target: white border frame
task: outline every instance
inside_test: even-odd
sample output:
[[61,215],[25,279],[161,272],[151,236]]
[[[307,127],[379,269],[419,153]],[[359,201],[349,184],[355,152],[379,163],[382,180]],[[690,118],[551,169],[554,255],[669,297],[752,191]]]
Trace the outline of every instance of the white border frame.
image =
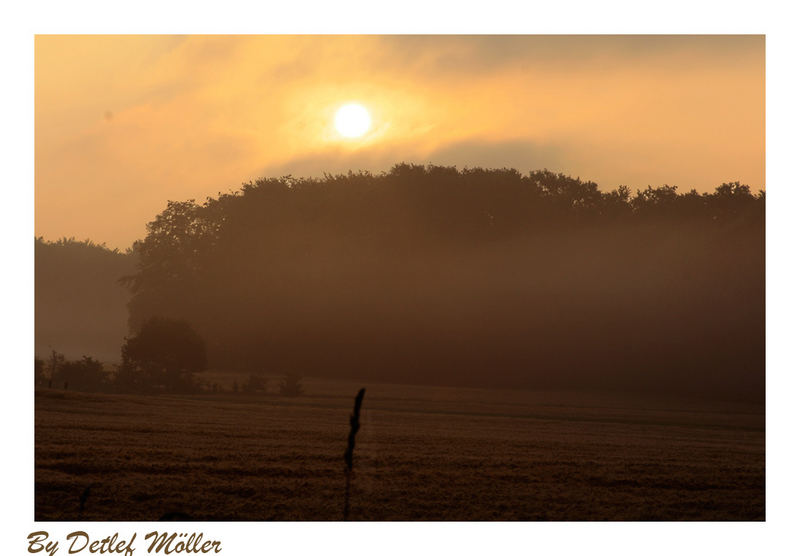
[[[30,366],[33,350],[33,35],[52,33],[495,33],[503,34],[660,33],[766,34],[767,38],[767,424],[767,523],[272,523],[169,524],[172,531],[198,531],[222,540],[223,554],[351,554],[355,552],[390,554],[502,554],[506,553],[613,554],[710,554],[743,555],[785,553],[798,544],[793,531],[798,493],[796,411],[798,360],[793,344],[798,307],[797,219],[798,201],[796,150],[798,125],[797,18],[792,16],[788,2],[696,1],[644,2],[639,1],[563,2],[539,5],[496,0],[490,3],[416,0],[387,4],[373,1],[249,3],[228,0],[224,3],[143,0],[128,5],[96,1],[20,3],[4,7],[2,104],[7,122],[2,134],[2,151],[6,169],[1,239],[3,257],[1,330],[4,379],[2,383],[5,464],[2,515],[4,554],[27,553],[26,535],[41,528],[61,537],[80,527],[95,535],[137,533],[139,538],[161,524],[135,523],[33,523],[33,393]],[[146,554],[143,541],[136,552]]]

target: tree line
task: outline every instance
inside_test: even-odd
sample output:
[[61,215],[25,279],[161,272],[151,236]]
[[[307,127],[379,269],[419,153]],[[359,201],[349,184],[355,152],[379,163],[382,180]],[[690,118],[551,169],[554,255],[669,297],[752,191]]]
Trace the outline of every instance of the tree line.
[[131,252],[124,252],[87,240],[80,241],[73,238],[63,238],[53,242],[38,236],[35,240],[34,260],[35,264],[35,351],[45,358],[54,348],[69,357],[78,357],[88,352],[104,360],[116,360],[119,356],[120,343],[128,331],[127,320],[127,305],[131,295],[118,279],[135,271],[135,255]]
[[765,195],[737,182],[721,184],[713,193],[679,192],[675,186],[601,191],[596,183],[543,170],[524,175],[512,169],[457,168],[400,164],[381,174],[362,172],[311,178],[264,178],[204,201],[172,201],[147,227],[147,237],[133,245],[137,268],[123,280],[130,290],[129,327],[133,335],[154,317],[184,322],[203,339],[209,365],[213,368],[406,382],[512,387],[627,388],[757,398],[764,395],[764,235]]

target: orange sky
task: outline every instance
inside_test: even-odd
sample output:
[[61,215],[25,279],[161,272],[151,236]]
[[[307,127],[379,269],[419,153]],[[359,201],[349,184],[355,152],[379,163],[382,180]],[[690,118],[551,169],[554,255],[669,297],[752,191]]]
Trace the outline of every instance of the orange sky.
[[[597,181],[604,189],[623,184],[636,188],[667,183],[707,192],[724,181],[739,180],[757,189],[764,188],[765,66],[763,36],[187,36],[37,36],[35,43],[35,178],[36,234],[49,239],[73,236],[123,248],[145,235],[145,224],[166,206],[166,200],[204,199],[258,177],[291,174],[301,176],[360,169],[381,171],[400,161],[454,165],[509,166],[524,171],[546,168]],[[359,102],[372,113],[373,127],[364,139],[344,140],[332,128],[334,111],[345,102]]]

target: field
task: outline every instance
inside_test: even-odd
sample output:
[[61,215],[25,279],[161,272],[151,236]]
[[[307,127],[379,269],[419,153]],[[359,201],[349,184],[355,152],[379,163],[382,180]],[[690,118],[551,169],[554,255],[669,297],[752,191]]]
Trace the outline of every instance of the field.
[[[360,520],[763,520],[765,516],[765,460],[764,405],[628,398],[560,392],[527,392],[366,384],[361,430],[357,438],[350,518]],[[362,383],[306,380],[304,396],[222,394],[199,396],[133,396],[40,390],[35,395],[35,519],[40,520],[156,520],[173,511],[201,520],[341,520],[344,497],[344,452],[353,397]]]

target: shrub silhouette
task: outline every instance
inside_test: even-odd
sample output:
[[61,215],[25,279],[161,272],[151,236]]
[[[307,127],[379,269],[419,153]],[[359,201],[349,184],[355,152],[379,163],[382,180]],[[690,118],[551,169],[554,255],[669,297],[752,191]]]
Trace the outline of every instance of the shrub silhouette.
[[289,372],[285,374],[279,386],[279,393],[284,396],[293,397],[299,396],[303,394],[302,377],[297,374]]
[[60,368],[66,361],[65,356],[53,349],[47,363],[47,371],[46,376],[48,384],[48,387],[52,387],[53,380],[58,374]]
[[264,378],[260,375],[253,373],[251,373],[248,378],[247,382],[243,385],[242,390],[247,393],[262,393],[266,392],[266,382]]
[[122,348],[122,362],[117,378],[117,384],[120,390],[143,391],[187,392],[193,390],[193,374],[206,369],[206,354],[204,341],[187,322],[177,320],[155,317],[148,320],[134,337],[127,338]]
[[101,391],[106,389],[109,384],[109,374],[105,371],[102,362],[85,355],[82,359],[74,361],[66,361],[61,364],[58,369],[54,379],[58,384],[64,384],[66,389],[68,384],[70,389],[82,391]]
[[47,384],[47,378],[45,372],[45,361],[35,356],[34,367],[34,377],[35,387],[38,388],[45,387]]

